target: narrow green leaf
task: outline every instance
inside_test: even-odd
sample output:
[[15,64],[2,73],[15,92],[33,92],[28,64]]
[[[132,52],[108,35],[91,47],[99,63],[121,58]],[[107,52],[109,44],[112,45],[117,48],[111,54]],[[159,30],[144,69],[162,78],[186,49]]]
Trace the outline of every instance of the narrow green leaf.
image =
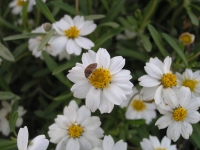
[[200,124],[193,124],[192,126],[193,128],[193,132],[189,140],[193,143],[194,143],[195,147],[196,145],[200,150],[200,141],[199,143],[200,135]]
[[116,0],[110,9],[105,18],[105,22],[112,21],[113,21],[120,12],[126,1],[127,0]]
[[107,11],[108,13],[109,9],[108,2],[107,0],[101,0],[101,1],[104,6],[104,7]]
[[[57,67],[58,66],[54,60],[44,51],[42,51],[42,54],[44,58],[45,62],[47,65],[50,71],[53,72]],[[70,88],[71,88],[71,84],[68,80],[63,73],[60,73],[55,75],[61,82],[62,83]]]
[[118,19],[121,24],[127,29],[130,31],[135,32],[135,31],[131,24],[124,18],[121,17]]
[[192,23],[193,24],[197,26],[199,26],[199,21],[197,16],[192,12],[190,8],[185,9],[187,10],[187,13]]
[[155,43],[160,51],[164,57],[169,56],[168,52],[167,52],[163,46],[163,43],[161,38],[157,31],[153,26],[149,24],[148,27],[148,29]]
[[54,98],[55,101],[61,101],[66,100],[72,96],[72,93],[70,93],[68,94],[61,95],[59,96]]
[[24,92],[26,91],[36,84],[37,84],[37,81],[35,80],[30,80],[32,81],[27,82],[22,86],[21,91]]
[[[55,7],[57,7],[69,13],[69,14],[76,15],[76,9],[75,8],[71,6],[66,3],[65,3],[58,1],[51,1],[48,3]],[[79,10],[79,14],[83,14],[80,12]]]
[[20,34],[6,37],[2,40],[6,41],[13,40],[23,39],[35,37],[39,36],[43,36],[47,34],[45,33],[23,33],[25,34]]
[[25,29],[27,29],[27,25],[26,22],[28,19],[28,13],[27,12],[28,6],[30,2],[30,0],[29,1],[25,1],[25,2],[22,9],[22,23]]
[[152,45],[149,39],[149,37],[143,34],[144,35],[140,35],[143,45],[147,52],[150,52],[152,48]]
[[145,120],[143,119],[139,119],[135,120],[127,120],[128,124],[129,124],[133,126],[138,126],[144,124],[145,124]]
[[168,35],[164,33],[162,33],[162,35],[164,38],[168,43],[176,52],[182,59],[184,62],[187,67],[188,65],[188,63],[186,58],[183,52],[172,38]]
[[119,26],[119,24],[115,22],[105,22],[107,23],[100,24],[99,27],[104,26],[109,26],[113,28],[118,28]]
[[5,80],[5,79],[0,71],[0,86],[3,90],[8,91],[10,91],[10,88],[8,84]]
[[105,17],[105,15],[99,14],[97,15],[92,15],[84,16],[85,20],[95,20],[100,19]]
[[17,31],[21,32],[24,30],[20,28],[15,25],[11,24],[11,23],[6,21],[4,18],[0,17],[0,23],[6,27]]
[[10,122],[10,128],[12,132],[16,133],[15,130],[16,120],[17,122],[18,116],[18,112],[16,111],[12,114]]
[[[75,66],[75,65],[77,61],[73,61],[69,62],[68,60],[68,62],[58,67],[54,70],[52,74],[54,75],[58,74],[63,71],[72,67]],[[77,60],[77,59],[76,58],[76,60]]]
[[107,33],[101,37],[97,40],[95,42],[95,47],[92,49],[96,50],[101,47],[104,42],[106,42],[106,41],[114,36],[115,36],[121,32],[122,31],[124,30],[122,29],[116,28],[118,29],[113,29],[112,31]]
[[0,42],[0,56],[9,61],[14,61],[14,58],[10,51]]
[[0,149],[3,150],[11,150],[13,148],[17,148],[17,144],[16,141],[4,140],[0,139]]
[[47,44],[51,37],[54,35],[55,31],[54,28],[53,30],[49,31],[46,35],[42,40],[39,45],[37,49],[39,51],[43,49]]
[[49,21],[53,23],[54,21],[55,23],[55,20],[52,14],[49,9],[46,5],[42,0],[36,0],[36,4],[37,6],[41,11],[48,20],[49,18]]
[[26,42],[21,44],[17,47],[16,48],[13,52],[14,57],[16,58],[17,57],[21,54],[26,50],[27,50],[28,44],[28,42],[27,44]]
[[120,48],[120,50],[116,51],[116,53],[122,56],[130,57],[141,61],[144,62],[146,62],[146,57],[145,59],[144,54],[133,50],[131,50],[124,48]]
[[15,98],[16,95],[11,92],[4,91],[0,91],[0,100],[10,100],[14,98]]

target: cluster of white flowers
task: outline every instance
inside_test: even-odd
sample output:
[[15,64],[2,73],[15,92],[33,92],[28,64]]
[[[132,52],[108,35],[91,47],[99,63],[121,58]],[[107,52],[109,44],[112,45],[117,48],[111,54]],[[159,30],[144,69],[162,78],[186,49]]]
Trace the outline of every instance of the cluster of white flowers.
[[[11,12],[16,15],[18,14],[22,14],[22,9],[26,2],[28,2],[28,4],[27,11],[30,12],[33,10],[33,5],[37,4],[36,3],[35,0],[28,0],[30,1],[26,0],[13,0],[9,5],[10,8],[11,6],[12,10]],[[44,2],[46,2],[46,0],[41,0]]]
[[[82,55],[82,63],[77,63],[68,73],[67,78],[75,84],[71,87],[74,97],[81,99],[85,99],[85,104],[79,108],[75,100],[70,101],[69,105],[64,108],[63,115],[58,115],[53,124],[49,126],[48,134],[52,143],[57,144],[56,150],[127,150],[127,144],[121,140],[115,144],[111,136],[103,136],[104,132],[100,126],[101,122],[99,117],[91,116],[91,112],[95,112],[98,108],[101,113],[110,113],[113,109],[115,104],[121,107],[126,107],[126,111],[125,115],[126,119],[144,119],[147,125],[157,116],[156,108],[163,116],[158,119],[155,124],[160,129],[167,128],[167,136],[160,142],[156,137],[150,136],[150,140],[145,139],[140,143],[143,150],[176,150],[176,146],[171,144],[171,139],[176,142],[181,135],[187,140],[192,133],[192,128],[191,124],[196,123],[200,121],[200,113],[197,111],[200,106],[200,70],[193,73],[191,69],[186,69],[182,75],[179,73],[173,74],[171,67],[172,60],[169,56],[165,58],[164,63],[157,58],[151,58],[144,68],[147,74],[139,78],[139,83],[143,88],[139,92],[129,80],[132,78],[129,70],[122,69],[125,65],[125,59],[119,55],[112,58],[106,49],[101,48],[96,52],[90,49],[95,45],[90,39],[83,37],[93,32],[97,28],[93,21],[84,20],[84,16],[76,16],[72,19],[69,15],[66,15],[58,21],[52,24],[52,29],[46,31],[43,24],[31,32],[34,33],[46,33],[55,29],[55,33],[41,51],[38,51],[38,47],[45,36],[39,36],[29,39],[29,49],[35,57],[43,59],[42,54],[43,50],[53,56],[58,56],[60,60],[64,58],[69,59],[72,54],[77,55],[81,55],[82,49],[89,50]],[[42,135],[38,136],[32,140],[28,147],[28,132],[27,127],[20,128],[17,138],[17,145],[19,150],[38,150],[36,149],[46,150],[50,142]],[[12,110],[12,105],[2,100],[3,107],[0,111],[0,132],[7,136],[10,132],[9,121],[10,114]],[[17,14],[21,13],[25,0],[15,0],[9,4],[12,9],[12,13]],[[21,126],[23,122],[22,116],[27,112],[22,106],[18,106],[18,118],[16,124],[17,128]],[[28,8],[28,12],[32,11],[35,0],[29,0]],[[127,35],[127,38],[132,38],[136,34]],[[100,139],[104,137],[103,141]],[[125,29],[125,33],[128,33]]]
[[[2,101],[1,104],[2,104],[2,108],[0,110],[0,133],[1,131],[3,135],[7,136],[9,135],[11,131],[10,129],[9,120],[11,116],[9,115],[11,115],[13,100],[10,105],[8,102],[4,101]],[[19,106],[17,110],[18,114],[18,117],[16,123],[16,127],[20,127],[21,126],[23,122],[23,118],[22,117],[26,112],[22,106]]]
[[141,94],[145,100],[150,100],[154,99],[158,110],[163,116],[157,120],[156,125],[160,128],[158,129],[163,129],[167,127],[167,136],[174,141],[177,141],[181,134],[187,140],[192,133],[192,128],[191,124],[196,123],[200,121],[200,115],[198,111],[200,104],[200,70],[193,73],[191,69],[186,69],[182,75],[179,73],[173,74],[171,70],[170,71],[172,61],[170,57],[166,57],[163,63],[157,58],[151,58],[144,68],[148,75],[144,75],[139,78],[140,84],[143,88],[142,89]]

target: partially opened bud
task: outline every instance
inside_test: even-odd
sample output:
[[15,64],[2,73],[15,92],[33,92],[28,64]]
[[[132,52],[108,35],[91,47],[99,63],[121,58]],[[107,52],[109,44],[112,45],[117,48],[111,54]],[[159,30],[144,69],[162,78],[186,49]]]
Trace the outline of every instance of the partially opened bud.
[[183,33],[179,36],[179,41],[183,42],[185,46],[186,44],[186,46],[192,44],[194,42],[195,36],[194,34],[191,34],[187,32]]

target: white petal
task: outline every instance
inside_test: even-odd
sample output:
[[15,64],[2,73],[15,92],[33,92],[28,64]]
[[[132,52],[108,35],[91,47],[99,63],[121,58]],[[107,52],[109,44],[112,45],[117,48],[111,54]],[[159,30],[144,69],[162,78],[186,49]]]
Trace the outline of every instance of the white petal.
[[109,69],[110,63],[110,55],[106,49],[100,48],[99,49],[96,55],[96,61],[98,65],[98,67],[103,67],[101,68]]
[[105,97],[104,93],[102,93],[102,97],[100,102],[99,109],[102,115],[102,113],[109,113],[113,110],[114,104],[108,100],[106,96]]
[[66,149],[67,150],[80,150],[80,146],[79,142],[77,138],[76,139],[70,138],[67,144]]
[[91,47],[94,47],[94,44],[91,40],[84,37],[80,37],[79,35],[79,37],[74,39],[77,44],[81,47],[87,50],[91,49]]
[[171,141],[170,139],[165,136],[164,136],[161,142],[161,146],[162,148],[167,147],[165,148],[170,147]]
[[170,72],[171,62],[172,62],[171,57],[167,56],[164,60],[164,73],[166,73]]
[[18,133],[17,140],[17,146],[19,150],[27,150],[28,140],[28,130],[26,126],[24,128],[20,128]]
[[30,142],[30,143],[28,147],[28,150],[46,150],[49,144],[49,139],[48,141],[45,137],[45,135],[40,135],[36,137]]
[[124,67],[125,63],[125,59],[122,58],[124,57],[118,56],[114,57],[113,57],[110,62],[110,68],[109,66],[111,74],[112,75],[118,72]]
[[191,92],[189,88],[183,86],[180,88],[181,89],[177,91],[178,99],[179,97],[179,102],[182,107],[186,107],[190,101],[191,97]]
[[127,143],[126,143],[121,140],[119,141],[114,145],[113,150],[127,150]]
[[130,71],[129,70],[125,70],[123,69],[121,70],[112,76],[112,78],[111,82],[118,83],[123,83],[123,84],[129,81],[132,77],[130,74]]
[[193,130],[191,124],[187,123],[188,122],[183,121],[181,128],[181,132],[182,136],[186,139],[189,139],[189,137],[192,133]]
[[174,122],[176,121],[172,122],[169,126],[167,130],[167,136],[175,142],[179,139],[181,131],[181,122]]
[[103,145],[103,149],[106,150],[113,150],[114,142],[113,138],[109,135],[108,136],[104,136]]
[[155,94],[158,88],[158,86],[154,86],[156,87],[143,87],[141,91],[142,99],[145,100],[150,100],[154,99]]
[[148,75],[152,77],[157,79],[161,79],[161,78],[163,74],[163,73],[158,67],[151,63],[146,63],[146,66],[144,68]]
[[91,143],[82,136],[79,138],[80,146],[80,150],[91,150],[92,148],[92,147]]
[[57,54],[65,50],[66,48],[66,44],[68,40],[69,39],[65,36],[60,36],[56,38],[51,42],[51,44],[52,48],[56,50],[55,54],[56,52]]
[[141,81],[138,83],[142,86],[147,87],[151,87],[160,85],[161,83],[159,80],[152,77],[148,75],[144,75],[137,80]]
[[86,106],[82,106],[78,109],[77,122],[79,124],[80,124],[84,121],[91,116],[91,114],[90,110],[85,107]]
[[74,25],[79,29],[84,25],[84,17],[82,16],[75,16],[73,20],[74,21]]
[[83,36],[87,35],[93,32],[96,28],[96,24],[93,23],[93,21],[85,21],[81,28],[80,35]]
[[178,107],[179,103],[177,95],[171,88],[166,88],[168,89],[163,89],[163,96],[165,103],[167,103],[170,107],[174,108]]
[[67,52],[70,54],[80,55],[81,51],[82,50],[80,46],[78,45],[77,44],[74,40],[70,39],[67,41],[66,48]]
[[84,130],[94,130],[100,126],[101,124],[99,117],[93,116],[91,117],[86,119],[81,125],[82,126],[86,129]]
[[158,119],[155,124],[157,126],[158,126],[159,129],[163,129],[170,125],[172,122],[172,120],[170,116],[168,115],[164,116],[163,116]]
[[126,96],[122,90],[118,87],[114,85],[111,84],[110,83],[109,88],[105,88],[103,89],[103,93],[104,93],[108,100],[117,105],[120,105],[125,99],[126,101]]
[[82,60],[84,67],[86,67],[91,64],[94,63],[95,63],[96,57],[96,53],[94,51],[90,50],[88,50],[88,52],[83,54],[82,56]]
[[185,119],[185,121],[186,121],[193,124],[199,122],[200,120],[200,115],[198,111],[189,111],[187,114],[187,115]]
[[[86,96],[86,107],[90,109],[92,112],[96,111],[100,104],[101,93],[101,89],[97,89],[94,87],[92,85],[87,95]],[[95,94],[95,98],[94,96]]]
[[74,26],[73,20],[72,19],[69,15],[65,15],[62,19],[66,21],[70,26]]
[[161,84],[156,91],[155,94],[154,99],[156,104],[158,104],[162,102],[163,100],[163,87]]

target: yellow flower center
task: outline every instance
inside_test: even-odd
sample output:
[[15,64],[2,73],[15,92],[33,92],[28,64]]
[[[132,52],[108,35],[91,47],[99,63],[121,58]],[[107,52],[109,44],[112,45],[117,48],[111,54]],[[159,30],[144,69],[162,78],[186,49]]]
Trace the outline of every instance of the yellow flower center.
[[168,150],[165,148],[157,148],[154,150]]
[[194,37],[194,35],[187,32],[182,34],[179,36],[179,41],[181,41],[186,45],[188,45],[194,42],[195,35]]
[[174,109],[173,114],[173,119],[176,121],[183,121],[187,115],[187,110],[184,108],[183,107],[179,107],[179,108]]
[[80,32],[80,30],[78,30],[76,26],[72,26],[70,29],[66,30],[64,30],[66,36],[70,37],[68,38],[73,38],[73,39],[78,37]]
[[10,118],[10,113],[9,113],[5,116],[8,121]]
[[88,77],[90,83],[96,88],[100,88],[102,89],[106,87],[107,87],[111,80],[111,78],[110,71],[102,68],[99,68],[94,71],[92,73],[89,77],[89,79]]
[[71,138],[76,138],[80,137],[83,131],[83,128],[81,126],[77,125],[71,125],[73,126],[69,127],[68,131]]
[[198,81],[196,80],[186,80],[183,82],[183,86],[190,88],[191,91],[193,91],[195,87],[198,83]]
[[17,0],[17,5],[19,6],[23,6],[25,2],[25,0]]
[[135,110],[140,111],[144,110],[146,107],[145,103],[142,101],[138,100],[134,100],[132,104],[132,106]]
[[168,74],[164,74],[161,80],[162,85],[166,88],[174,86],[178,85],[177,84],[176,76],[175,75],[171,73],[166,73]]

